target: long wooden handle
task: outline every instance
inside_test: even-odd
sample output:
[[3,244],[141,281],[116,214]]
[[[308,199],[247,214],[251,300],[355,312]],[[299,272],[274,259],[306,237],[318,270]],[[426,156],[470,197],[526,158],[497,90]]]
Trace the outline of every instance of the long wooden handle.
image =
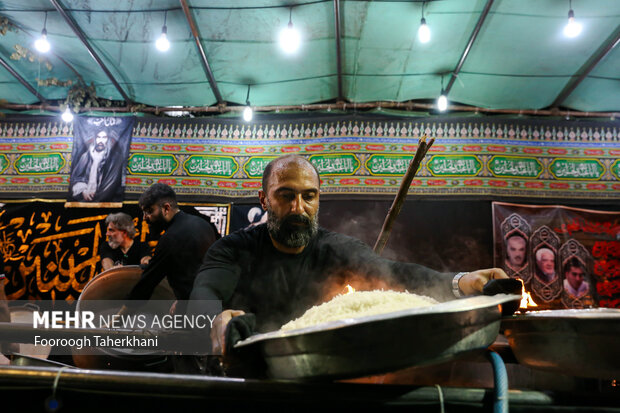
[[428,144],[424,135],[420,140],[415,155],[411,161],[403,178],[398,192],[390,208],[384,221],[383,226],[374,247],[374,251],[380,256],[389,238],[394,222],[399,214],[407,194],[412,181],[419,168],[421,162],[434,142],[434,139],[429,139]]

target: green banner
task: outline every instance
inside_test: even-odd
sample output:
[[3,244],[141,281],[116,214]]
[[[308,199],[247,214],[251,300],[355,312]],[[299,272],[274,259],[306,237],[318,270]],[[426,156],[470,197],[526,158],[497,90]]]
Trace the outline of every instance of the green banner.
[[395,175],[399,176],[404,175],[412,158],[413,160],[413,155],[371,155],[366,162],[366,167],[372,175]]
[[549,168],[552,175],[557,179],[567,179],[600,180],[606,170],[603,165],[596,159],[569,159],[557,158],[550,164]]
[[252,157],[244,164],[243,169],[246,173],[249,178],[261,178],[264,170],[268,163],[277,157],[273,156],[271,157]]
[[128,169],[130,174],[153,175],[171,175],[178,166],[178,160],[172,155],[161,155],[136,153],[130,156],[128,164]]
[[476,156],[470,155],[457,156],[449,155],[433,155],[426,165],[432,175],[437,176],[475,176],[482,170],[482,163]]
[[9,165],[9,163],[8,159],[5,154],[0,154],[0,173],[2,173],[6,170]]
[[610,167],[612,173],[616,178],[616,179],[620,180],[620,159],[618,159],[611,165],[611,169]]
[[184,162],[183,167],[189,176],[200,176],[223,177],[230,178],[238,171],[239,167],[238,163],[231,157],[208,155],[192,155]]
[[321,175],[353,175],[359,168],[361,163],[355,155],[351,154],[339,154],[327,155],[324,154],[320,155],[311,155],[308,160],[315,166]]
[[493,156],[488,165],[489,170],[494,176],[501,177],[528,178],[537,178],[543,171],[543,166],[539,160],[535,158],[500,156]]
[[56,174],[64,167],[65,163],[64,158],[58,153],[49,153],[47,154],[28,154],[19,156],[15,162],[15,169],[20,174]]

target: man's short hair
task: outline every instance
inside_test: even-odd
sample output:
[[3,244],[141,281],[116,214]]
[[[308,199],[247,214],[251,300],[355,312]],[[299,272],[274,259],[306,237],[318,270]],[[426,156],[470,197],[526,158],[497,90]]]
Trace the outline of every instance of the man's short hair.
[[122,212],[110,214],[106,217],[105,222],[106,226],[111,223],[119,230],[125,231],[130,239],[132,239],[135,237],[136,233],[133,220],[128,214]]
[[267,191],[272,170],[276,165],[282,162],[291,163],[295,160],[302,161],[312,167],[315,172],[320,186],[320,175],[318,169],[310,162],[305,158],[299,155],[289,154],[291,155],[285,155],[272,160],[268,163],[263,172],[262,179],[262,187],[263,191]]
[[138,201],[140,208],[144,209],[157,204],[161,207],[165,203],[169,203],[174,208],[178,207],[174,190],[166,184],[162,183],[155,183],[144,192],[141,195]]
[[564,274],[565,274],[573,267],[581,269],[584,273],[586,272],[585,267],[585,266],[580,260],[575,257],[572,257],[572,258],[568,260],[564,266]]
[[541,248],[537,250],[535,255],[536,261],[540,261],[542,258],[542,254],[545,252],[547,252],[551,254],[555,257],[555,254],[551,249],[547,248]]

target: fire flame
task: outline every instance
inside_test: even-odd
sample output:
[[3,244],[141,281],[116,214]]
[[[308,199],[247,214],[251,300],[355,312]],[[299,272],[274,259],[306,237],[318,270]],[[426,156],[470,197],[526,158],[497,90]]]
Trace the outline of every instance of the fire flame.
[[526,291],[522,280],[520,280],[522,284],[522,299],[520,303],[520,308],[525,309],[529,307],[536,307],[538,306],[533,300],[530,293]]
[[356,291],[353,287],[347,284],[346,289],[346,291],[344,291],[345,296],[347,294],[348,294],[352,293]]

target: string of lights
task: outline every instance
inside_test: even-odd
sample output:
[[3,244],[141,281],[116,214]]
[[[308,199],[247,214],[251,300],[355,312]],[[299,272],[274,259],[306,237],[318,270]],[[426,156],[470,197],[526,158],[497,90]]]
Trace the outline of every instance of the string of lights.
[[[294,55],[299,52],[302,44],[303,35],[293,23],[293,8],[322,1],[312,1],[307,3],[301,3],[294,6],[289,6],[289,17],[288,24],[280,30],[277,38],[279,46],[285,55]],[[427,1],[421,1],[421,15],[420,24],[417,31],[417,38],[420,43],[425,45],[431,42],[431,28],[426,18],[429,14]],[[164,12],[164,20],[160,34],[154,43],[157,49],[162,52],[170,51],[171,43],[168,37],[167,18],[168,11],[175,12],[178,8],[171,9],[158,9],[157,12]],[[581,23],[575,19],[575,13],[572,7],[572,0],[569,1],[568,21],[563,30],[563,34],[568,38],[575,38],[581,33],[583,28]],[[35,49],[40,53],[44,54],[49,52],[52,46],[48,37],[47,26],[47,19],[48,11],[44,11],[45,15],[43,27],[40,35],[34,42]],[[446,111],[449,106],[448,95],[451,84],[444,90],[444,77],[445,73],[441,73],[441,90],[436,102],[435,108],[440,112]],[[249,98],[251,85],[248,85],[246,104],[242,111],[244,121],[249,122],[253,119],[253,111]],[[70,123],[73,119],[73,113],[68,104],[62,112],[62,120]]]

